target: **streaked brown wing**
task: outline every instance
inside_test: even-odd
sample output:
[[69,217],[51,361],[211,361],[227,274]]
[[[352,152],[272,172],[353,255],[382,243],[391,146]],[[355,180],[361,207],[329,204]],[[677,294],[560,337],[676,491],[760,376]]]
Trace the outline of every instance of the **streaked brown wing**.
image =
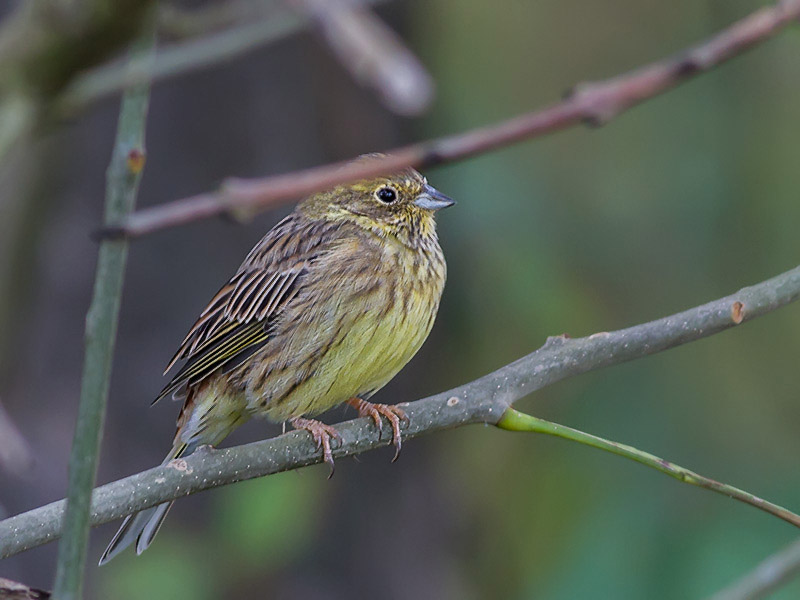
[[184,340],[168,366],[167,371],[183,358],[187,361],[160,393],[154,402],[173,393],[185,385],[194,385],[220,368],[232,369],[255,352],[269,339],[271,325],[283,306],[297,294],[307,265],[302,263],[285,270],[271,273],[268,269],[255,269],[243,271],[234,276],[212,299]]
[[335,223],[309,219],[297,213],[292,213],[275,226],[250,252],[236,274],[213,297],[185,338],[167,367],[165,374],[180,360],[185,359],[185,363],[159,395],[154,402],[181,389],[184,385],[194,385],[218,370],[228,371],[238,366],[267,342],[276,319],[301,290],[305,276],[313,262],[326,251],[329,243],[337,237],[333,233],[339,226]]

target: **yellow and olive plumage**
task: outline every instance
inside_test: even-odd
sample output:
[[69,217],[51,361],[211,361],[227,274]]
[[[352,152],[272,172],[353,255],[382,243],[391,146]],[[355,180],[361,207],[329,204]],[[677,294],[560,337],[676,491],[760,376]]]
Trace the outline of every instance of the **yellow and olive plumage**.
[[[216,445],[248,418],[263,416],[309,430],[331,464],[330,437],[336,437],[334,429],[308,418],[347,401],[381,425],[381,414],[391,422],[395,447],[400,448],[399,422],[404,416],[400,409],[364,401],[394,377],[419,349],[433,326],[446,276],[446,265],[436,234],[434,212],[454,202],[428,185],[424,177],[410,169],[391,176],[357,182],[309,197],[256,244],[236,273],[210,301],[168,365],[167,372],[180,360],[186,361],[157,399],[170,396],[184,399],[173,447],[164,462],[189,454],[202,445]],[[169,502],[128,517],[100,559],[102,565],[134,541],[139,554],[150,545],[169,509]]]

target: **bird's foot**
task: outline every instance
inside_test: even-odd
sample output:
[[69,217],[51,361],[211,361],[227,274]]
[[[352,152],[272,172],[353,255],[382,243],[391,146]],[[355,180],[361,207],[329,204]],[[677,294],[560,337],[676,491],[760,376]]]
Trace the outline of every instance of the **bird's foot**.
[[405,412],[397,406],[375,403],[371,403],[358,398],[351,398],[347,403],[358,410],[359,416],[372,418],[379,431],[382,431],[382,421],[381,416],[385,416],[391,425],[393,434],[392,441],[396,451],[392,461],[395,462],[398,458],[400,454],[402,443],[400,428],[401,422],[408,424],[409,420]]
[[304,430],[310,433],[315,443],[318,450],[322,449],[324,461],[330,466],[330,471],[329,478],[333,476],[334,470],[334,462],[331,449],[331,438],[341,441],[341,437],[335,428],[319,421],[300,417],[295,417],[289,421],[296,430]]

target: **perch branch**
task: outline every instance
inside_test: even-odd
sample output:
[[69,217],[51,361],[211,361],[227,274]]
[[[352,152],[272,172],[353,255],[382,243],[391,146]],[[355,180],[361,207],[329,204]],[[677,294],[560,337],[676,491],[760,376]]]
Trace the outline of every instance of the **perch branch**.
[[693,49],[686,50],[677,56],[601,82],[577,85],[566,99],[554,105],[489,126],[392,150],[384,159],[358,164],[339,163],[258,179],[228,179],[219,189],[135,212],[115,225],[101,230],[101,236],[141,236],[163,229],[222,214],[244,216],[347,181],[375,176],[409,167],[423,168],[464,159],[524,140],[545,135],[583,122],[601,126],[628,109],[728,60],[776,34],[791,22],[800,18],[800,0],[783,0],[771,6],[761,8]]
[[[800,266],[780,275],[725,297],[655,321],[612,332],[604,332],[581,338],[551,337],[540,349],[473,382],[415,402],[401,405],[411,420],[403,435],[406,439],[472,423],[497,424],[514,401],[557,381],[592,370],[620,363],[709,336],[776,309],[800,297]],[[275,438],[227,449],[198,451],[192,455],[97,488],[93,494],[91,524],[101,524],[157,504],[210,488],[321,462],[321,457],[306,432],[294,431]],[[64,500],[0,521],[0,559],[54,540],[61,534]],[[336,426],[343,440],[333,452],[336,457],[350,456],[391,443],[391,432],[379,433],[370,419],[357,419]]]
[[[89,529],[89,515],[106,404],[128,247],[126,240],[106,241],[100,246],[93,298],[86,318],[85,335],[85,352],[81,391],[73,443],[69,464],[68,492],[63,539],[60,544],[53,595],[60,600],[75,600],[80,599]],[[111,222],[130,212],[134,207],[144,162],[144,131],[149,99],[149,86],[134,87],[123,96],[114,148],[106,176],[105,219]],[[150,32],[137,42],[131,57],[131,63],[149,59],[154,43],[154,34]]]

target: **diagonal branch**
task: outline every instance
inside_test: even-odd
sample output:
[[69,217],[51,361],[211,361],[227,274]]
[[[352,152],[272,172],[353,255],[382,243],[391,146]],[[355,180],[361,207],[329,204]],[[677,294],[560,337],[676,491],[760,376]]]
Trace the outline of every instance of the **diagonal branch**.
[[708,71],[773,36],[790,23],[800,18],[800,0],[782,0],[771,6],[758,10],[701,44],[678,55],[608,80],[578,85],[565,100],[540,110],[515,117],[497,124],[392,150],[384,159],[359,164],[339,163],[253,180],[228,179],[219,190],[197,195],[136,212],[114,226],[101,231],[101,235],[134,237],[201,219],[224,214],[245,215],[351,180],[375,176],[409,167],[423,168],[464,159],[524,140],[542,136],[583,122],[593,125],[602,125],[635,105],[662,93],[699,74]]
[[359,0],[288,0],[289,4],[309,17],[343,67],[349,71],[356,81],[365,86],[373,88],[387,107],[400,115],[413,116],[421,114],[429,107],[434,95],[433,80],[418,59],[404,43],[400,37]]
[[[224,4],[214,4],[202,9],[183,11],[167,5],[163,7],[162,16],[168,15],[168,20],[174,28],[183,28],[188,38],[173,42],[160,48],[152,63],[133,72],[126,68],[123,61],[114,61],[96,67],[77,77],[56,100],[55,112],[58,116],[66,117],[94,102],[118,93],[127,87],[146,81],[153,83],[227,63],[265,46],[282,40],[308,26],[308,20],[283,7],[271,4],[263,6],[249,2],[232,2]],[[366,0],[372,5],[385,0]]]
[[511,431],[541,433],[558,437],[593,447],[630,459],[657,470],[682,482],[713,491],[755,507],[794,525],[800,528],[800,516],[784,508],[738,488],[708,478],[674,463],[627,445],[612,441],[572,428],[538,418],[509,408],[497,424],[499,428]]
[[129,86],[148,81],[154,83],[169,78],[228,62],[267,44],[276,42],[298,31],[305,23],[298,15],[285,11],[232,25],[226,29],[172,44],[161,49],[151,64],[134,71],[124,68],[124,63],[116,61],[96,67],[76,79],[57,100],[58,115],[68,115],[87,105],[119,92]]
[[[800,298],[800,266],[780,275],[725,297],[655,321],[612,332],[604,332],[581,338],[551,337],[540,349],[473,382],[403,406],[410,420],[404,435],[407,439],[472,423],[497,424],[514,401],[555,382],[581,373],[634,359],[709,336],[776,309]],[[321,462],[321,457],[306,432],[294,431],[275,438],[223,450],[199,451],[192,455],[97,488],[93,494],[91,521],[95,525],[117,519],[136,511],[203,490]],[[64,500],[0,521],[0,559],[57,539],[61,535]],[[381,436],[370,419],[357,419],[337,426],[343,442],[333,451],[336,457],[350,456],[391,443],[390,431]]]
[[732,584],[714,595],[710,600],[752,600],[763,598],[800,574],[800,540],[796,540],[784,549],[770,556],[762,562],[752,571],[748,573]]

